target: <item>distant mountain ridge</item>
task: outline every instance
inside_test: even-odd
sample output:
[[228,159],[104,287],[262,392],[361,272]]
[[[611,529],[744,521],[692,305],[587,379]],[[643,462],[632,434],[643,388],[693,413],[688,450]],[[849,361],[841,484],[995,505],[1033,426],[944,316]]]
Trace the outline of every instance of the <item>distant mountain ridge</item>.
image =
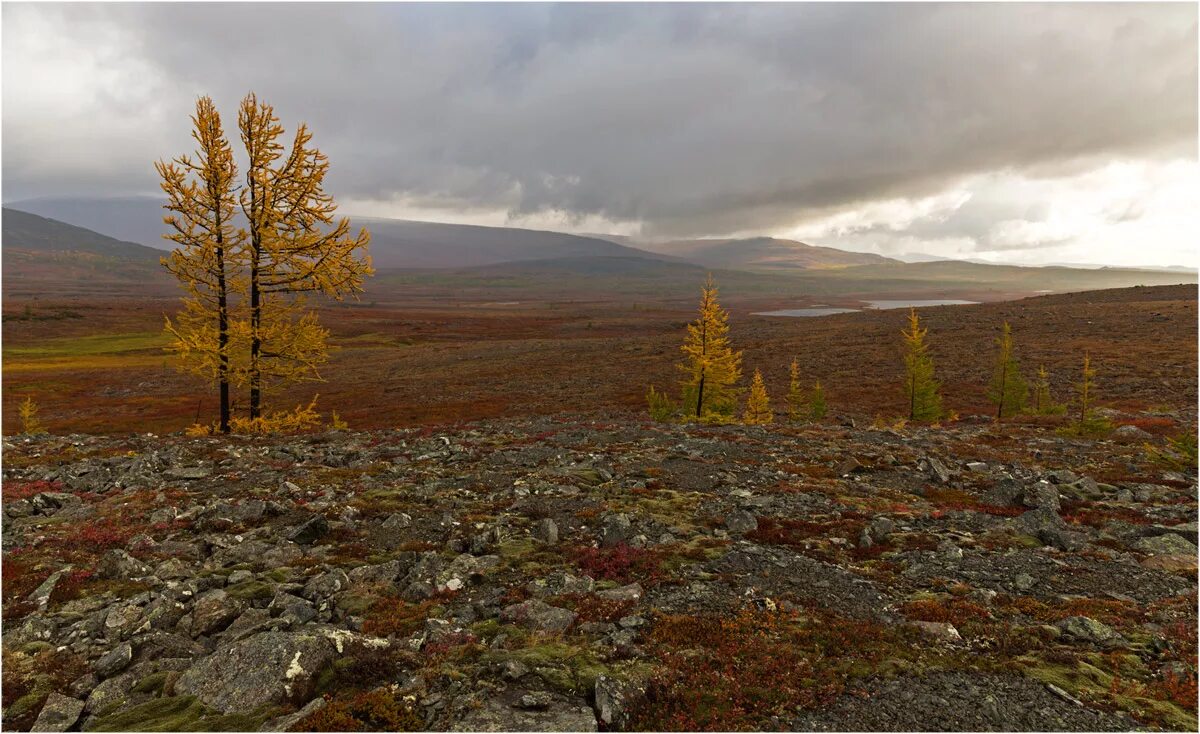
[[612,258],[635,258],[644,261],[663,261],[663,256],[601,239],[547,231],[375,218],[356,217],[351,220],[357,226],[366,226],[371,234],[370,253],[376,268],[442,268],[469,267],[538,260],[597,257]]
[[4,281],[4,297],[35,297],[51,290],[103,297],[131,293],[164,293],[170,285],[170,278],[159,262],[164,251],[117,239],[84,228],[6,207],[0,213],[2,224],[1,247]]
[[48,253],[88,253],[110,258],[146,262],[157,264],[164,251],[133,242],[119,240],[89,229],[12,208],[4,207],[2,211],[2,232],[4,249]]
[[[426,222],[348,215],[354,227],[366,226],[371,233],[370,253],[376,268],[444,268],[469,267],[548,258],[601,257],[638,257],[650,260],[670,259],[658,254],[599,238],[555,232],[514,228]],[[172,243],[161,236],[168,230],[163,222],[162,200],[152,197],[125,197],[109,199],[34,199],[10,203],[6,206],[162,250],[171,249]]]
[[147,196],[129,197],[91,197],[40,198],[6,202],[4,210],[13,209],[81,227],[123,241],[136,243],[156,249],[165,250],[173,249],[173,244],[162,236],[168,232],[163,222],[165,199]]
[[637,243],[642,247],[658,253],[677,256],[699,264],[711,267],[765,269],[823,269],[894,263],[898,261],[877,254],[846,251],[829,247],[811,245],[798,241],[768,237],[680,240],[661,243]]

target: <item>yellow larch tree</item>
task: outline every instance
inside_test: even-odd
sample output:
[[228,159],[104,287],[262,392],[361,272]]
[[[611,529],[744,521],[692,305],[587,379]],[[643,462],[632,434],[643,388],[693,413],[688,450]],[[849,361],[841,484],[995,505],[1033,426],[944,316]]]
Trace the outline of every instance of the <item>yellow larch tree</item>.
[[1000,335],[995,340],[997,351],[993,377],[989,385],[988,396],[996,405],[996,420],[1000,422],[1006,415],[1012,417],[1024,409],[1028,393],[1028,387],[1020,372],[1020,367],[1015,355],[1011,326],[1005,321]]
[[27,396],[18,409],[21,426],[21,433],[28,435],[35,435],[47,433],[38,416],[38,407],[31,397]]
[[825,418],[827,411],[827,403],[821,382],[819,380],[814,383],[809,402],[809,418],[813,421],[819,421]]
[[1091,417],[1094,394],[1096,371],[1091,365],[1090,354],[1085,352],[1080,382],[1076,386],[1076,391],[1080,408],[1079,424],[1086,424]]
[[728,314],[719,306],[717,286],[710,273],[702,289],[698,320],[687,326],[688,334],[682,349],[685,357],[680,369],[687,375],[682,383],[682,405],[685,413],[699,419],[730,419],[736,410],[737,392],[736,385],[741,376],[741,353],[733,351],[728,340]]
[[774,416],[769,404],[769,397],[760,371],[756,368],[752,381],[743,418],[743,423],[751,425],[764,425],[772,423]]
[[805,419],[809,407],[800,380],[798,361],[794,358],[789,366],[789,387],[786,397],[789,421],[797,422]]
[[244,234],[247,245],[250,420],[261,417],[263,390],[278,383],[320,379],[319,366],[327,361],[326,332],[307,308],[306,295],[315,294],[339,300],[362,291],[364,279],[373,273],[366,251],[370,236],[364,228],[352,235],[348,218],[335,219],[336,203],[322,188],[329,166],[327,157],[311,144],[312,136],[305,125],[299,125],[288,151],[280,141],[284,131],[270,104],[260,103],[252,92],[242,101],[239,113],[239,128],[248,159],[245,185],[240,194],[240,204],[246,219]]
[[1038,369],[1034,383],[1034,413],[1040,415],[1055,415],[1065,412],[1066,405],[1055,403],[1050,392],[1050,374],[1045,365],[1040,365]]
[[235,208],[237,169],[229,141],[223,131],[218,112],[210,97],[201,97],[196,104],[192,135],[198,146],[194,158],[186,155],[155,163],[167,201],[164,222],[171,230],[164,236],[178,245],[161,263],[179,281],[185,292],[181,311],[173,321],[166,317],[165,329],[172,338],[170,348],[178,354],[185,370],[217,383],[219,394],[219,430],[224,434],[230,431],[230,385],[238,381],[239,371],[234,367],[233,322],[234,297],[244,288],[244,280],[236,274],[244,255],[242,238],[232,225]]
[[920,327],[920,320],[915,308],[910,308],[909,329],[901,332],[905,348],[904,362],[906,371],[904,389],[908,404],[909,420],[936,421],[942,416],[942,406],[938,383],[934,377],[934,364],[925,339],[929,329]]

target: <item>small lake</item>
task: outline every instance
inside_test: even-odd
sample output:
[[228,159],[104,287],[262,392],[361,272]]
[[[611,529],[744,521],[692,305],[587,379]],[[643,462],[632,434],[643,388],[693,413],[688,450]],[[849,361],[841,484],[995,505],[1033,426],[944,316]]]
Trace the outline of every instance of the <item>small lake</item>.
[[[928,300],[874,300],[866,301],[869,310],[886,310],[912,307],[916,308],[947,305],[973,305],[979,302],[954,299],[930,299]],[[808,308],[779,310],[775,311],[754,313],[751,315],[791,317],[818,317],[846,313],[856,313],[861,309],[826,307],[810,307]]]
[[978,302],[966,300],[948,299],[935,299],[931,300],[872,300],[868,301],[868,308],[884,310],[902,308],[914,308],[949,305],[976,305]]
[[842,313],[853,313],[858,312],[858,309],[837,308],[809,308],[782,310],[767,312],[759,312],[751,315],[772,316],[797,317],[812,317],[825,316]]

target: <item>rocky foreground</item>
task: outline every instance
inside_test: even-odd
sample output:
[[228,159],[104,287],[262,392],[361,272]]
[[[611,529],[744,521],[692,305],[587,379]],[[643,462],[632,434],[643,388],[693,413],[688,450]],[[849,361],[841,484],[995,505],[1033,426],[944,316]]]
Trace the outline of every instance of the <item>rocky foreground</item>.
[[666,427],[628,418],[605,423],[568,417],[473,424],[456,429],[193,440],[176,436],[8,438],[4,449],[3,725],[13,730],[594,730],[598,729],[1049,730],[1196,729],[1196,476],[1175,473],[1146,451],[1164,440],[1127,425],[1104,440],[1069,439],[1044,426],[965,421],[943,428]]

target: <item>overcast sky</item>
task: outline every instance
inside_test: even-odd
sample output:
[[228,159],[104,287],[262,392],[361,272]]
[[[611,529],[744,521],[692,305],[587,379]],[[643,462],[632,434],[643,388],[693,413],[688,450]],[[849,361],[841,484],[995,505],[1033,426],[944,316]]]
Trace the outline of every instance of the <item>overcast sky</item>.
[[187,117],[198,95],[213,95],[232,129],[238,100],[250,89],[274,104],[288,130],[306,120],[333,163],[328,185],[348,213],[668,238],[767,234],[882,254],[919,253],[1025,263],[1198,264],[1200,168],[1197,163],[1197,8],[1195,4],[829,5],[188,5],[69,5],[3,3],[3,195],[6,202],[33,196],[156,194],[153,160],[191,150]]

